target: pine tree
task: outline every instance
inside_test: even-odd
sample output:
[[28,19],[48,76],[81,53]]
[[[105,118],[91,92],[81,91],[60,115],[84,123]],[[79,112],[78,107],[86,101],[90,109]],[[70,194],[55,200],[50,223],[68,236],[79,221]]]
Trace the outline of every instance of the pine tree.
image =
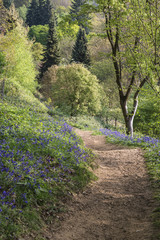
[[5,8],[9,9],[9,8],[11,5],[13,1],[14,0],[3,0],[3,4]]
[[85,34],[85,30],[84,29],[80,27],[79,32],[78,31],[76,42],[73,48],[72,53],[72,60],[70,61],[78,63],[83,63],[85,65],[90,65],[90,57],[87,46],[87,39]]
[[46,14],[44,10],[46,2],[44,1],[46,0],[39,0],[39,2],[37,10],[37,24],[40,25],[44,25],[45,23],[44,24],[45,20],[45,16]]
[[51,17],[51,13],[53,6],[52,8],[51,0],[32,0],[32,1],[28,9],[26,20],[26,22],[29,26],[36,25],[42,25],[49,24],[49,21]]
[[80,11],[81,10],[81,6],[84,4],[84,0],[73,0],[71,4],[70,14],[71,14],[73,20],[77,19],[78,20],[79,19],[77,15]]
[[77,21],[79,26],[83,27],[88,35],[89,31],[89,30],[87,26],[86,25],[87,21],[91,18],[87,17],[89,16],[85,14],[80,14],[81,8],[85,2],[85,0],[74,0],[71,2],[71,6],[70,13],[72,21]]
[[44,8],[45,20],[44,24],[48,24],[51,18],[52,14],[52,9],[53,7],[51,3],[51,0],[46,0],[46,2]]
[[42,77],[44,72],[48,70],[47,69],[53,65],[58,65],[60,62],[60,50],[58,44],[58,40],[56,30],[56,23],[55,14],[53,10],[53,8],[51,14],[52,12],[51,18],[49,24],[49,28],[48,39],[46,51],[44,58],[42,68],[41,66],[41,71],[40,78]]
[[34,25],[38,25],[39,24],[38,21],[39,16],[38,11],[38,4],[37,0],[32,0],[32,1],[28,9],[26,19],[26,23],[30,26]]

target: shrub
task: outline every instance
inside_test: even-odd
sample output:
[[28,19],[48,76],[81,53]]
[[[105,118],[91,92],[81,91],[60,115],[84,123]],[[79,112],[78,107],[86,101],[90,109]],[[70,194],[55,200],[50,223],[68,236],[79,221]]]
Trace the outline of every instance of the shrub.
[[155,94],[155,92],[150,89],[144,89],[141,94],[141,99],[140,97],[139,105],[136,116],[135,117],[134,123],[134,127],[136,131],[139,131],[144,134],[148,134],[151,136],[159,136],[160,132],[159,123],[160,125],[160,101]]
[[42,45],[46,45],[47,43],[48,32],[49,28],[48,25],[35,25],[31,26],[28,34],[31,39],[35,39],[37,43],[38,42],[42,44]]
[[103,96],[104,98],[104,93],[102,88],[99,84],[97,78],[88,71],[83,65],[77,64],[70,64],[72,65],[56,67],[52,66],[44,76],[42,81],[43,83],[43,87],[42,89],[46,97],[50,97],[55,105],[70,113],[71,116],[79,114],[83,114],[88,113],[94,115],[101,111],[101,105]]
[[28,40],[24,28],[20,26],[18,26],[13,30],[9,32],[4,36],[3,35],[0,39],[0,51],[4,53],[5,61],[6,59],[6,64],[4,72],[5,78],[9,79],[20,84],[23,87],[31,91],[32,92],[34,92],[37,86],[37,84],[35,80],[36,74],[35,66],[34,63],[31,49],[32,45]]

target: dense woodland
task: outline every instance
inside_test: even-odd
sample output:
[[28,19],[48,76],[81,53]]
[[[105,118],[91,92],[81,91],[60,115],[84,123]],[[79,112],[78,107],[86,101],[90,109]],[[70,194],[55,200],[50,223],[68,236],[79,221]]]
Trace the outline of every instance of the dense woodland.
[[[16,129],[15,124],[24,124],[31,134],[31,125],[36,128],[37,120],[32,121],[29,113],[31,109],[36,114],[49,114],[47,118],[60,116],[75,121],[79,118],[93,118],[105,127],[124,132],[131,137],[144,134],[158,139],[160,132],[160,96],[159,92],[160,76],[160,4],[158,0],[151,1],[141,0],[125,1],[117,0],[113,1],[103,0],[26,0],[0,0],[0,71],[1,101],[1,123],[2,129],[0,140],[4,138],[10,142],[9,149],[13,144],[9,134],[17,141],[15,133],[19,134],[20,139],[25,142],[29,135],[23,136],[22,131]],[[40,187],[41,182],[36,181],[36,192],[41,200],[35,204],[40,204],[49,197],[41,195],[45,188]],[[12,231],[17,233],[16,227],[8,229],[7,222],[5,226],[8,235],[4,234],[2,239],[8,239]],[[55,123],[55,129],[62,134],[64,127],[70,133],[69,126],[62,125],[58,127]],[[46,120],[43,119],[40,124],[42,133],[46,134],[44,126],[48,126]],[[5,178],[11,162],[8,160],[8,165],[4,168],[4,163],[0,166],[4,171]],[[23,194],[23,205],[27,204],[27,195]],[[14,196],[20,192],[12,194],[12,201],[10,205],[14,207]],[[47,183],[43,182],[48,191],[50,191]],[[4,185],[3,192],[10,188]],[[29,157],[31,158],[31,152],[26,150]],[[24,184],[26,189],[28,185],[26,180]],[[51,153],[50,160],[46,160],[51,162],[53,153]],[[11,127],[9,124],[9,120],[13,122]],[[16,151],[20,151],[21,147],[17,147]],[[86,172],[86,180],[90,177]],[[43,140],[42,145],[49,141]],[[33,136],[31,141],[37,141]],[[68,172],[70,167],[65,166]],[[28,175],[28,180],[33,177]],[[40,119],[45,117],[38,115]],[[19,169],[15,178],[19,175]],[[16,210],[13,215],[17,216]],[[38,135],[38,130],[34,130]],[[88,122],[83,124],[87,126]],[[26,107],[23,113],[24,106]]]

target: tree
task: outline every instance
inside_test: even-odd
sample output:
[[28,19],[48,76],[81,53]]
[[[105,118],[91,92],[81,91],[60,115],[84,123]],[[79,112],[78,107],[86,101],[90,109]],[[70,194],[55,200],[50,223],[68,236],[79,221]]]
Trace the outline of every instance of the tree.
[[43,65],[42,63],[40,78],[44,75],[43,74],[47,69],[53,65],[58,65],[60,62],[60,51],[58,41],[56,29],[56,23],[55,14],[53,10],[52,11],[52,15],[49,24],[49,29],[47,43],[46,51],[44,56]]
[[119,101],[117,88],[116,83],[114,80],[115,78],[115,73],[113,64],[111,59],[104,59],[106,60],[99,61],[94,62],[90,68],[91,73],[95,75],[99,80],[102,85],[103,85],[105,93],[108,98],[108,108],[117,108],[117,105],[119,108]]
[[89,64],[90,66],[90,57],[87,46],[87,39],[85,35],[85,30],[80,27],[79,32],[78,31],[76,42],[73,48],[72,53],[72,60],[70,61],[73,61],[77,63],[82,63],[88,66]]
[[154,91],[150,86],[146,85],[142,92],[141,90],[140,96],[139,107],[136,114],[134,124],[134,129],[135,127],[136,131],[140,131],[141,133],[146,134],[153,137],[158,137],[159,139],[160,131],[159,125],[160,121],[160,99]]
[[[158,75],[153,63],[155,58],[155,51],[154,49],[157,41],[154,41],[157,24],[154,25],[154,13],[156,9],[155,6],[158,1],[153,1],[154,8],[151,9],[150,4],[144,0],[140,1],[136,0],[132,1],[122,1],[96,0],[96,5],[88,5],[88,9],[92,11],[103,12],[105,21],[105,26],[106,36],[110,45],[112,59],[115,71],[115,79],[118,89],[119,95],[119,99],[125,123],[127,134],[131,134],[133,137],[133,122],[138,106],[138,96],[145,83],[152,79],[157,79]],[[128,110],[128,104],[129,100],[133,105]],[[158,68],[158,64],[156,64],[157,70]],[[156,21],[158,24],[158,17]]]
[[84,28],[85,28],[87,35],[89,32],[89,30],[87,26],[86,26],[89,19],[88,14],[83,14],[81,11],[83,4],[84,6],[85,0],[73,0],[71,3],[70,13],[72,21],[77,21],[79,26],[80,26]]
[[13,0],[3,0],[3,4],[5,8],[9,9],[9,8],[13,2]]
[[44,22],[43,25],[48,24],[49,24],[49,22],[51,18],[52,14],[52,10],[53,6],[51,3],[51,0],[46,0],[42,14],[46,15],[45,16]]
[[28,9],[26,20],[26,22],[29,26],[36,25],[42,25],[49,24],[49,21],[51,17],[51,12],[53,7],[50,1],[51,0],[32,0],[32,1]]
[[19,16],[19,17],[23,19],[23,22],[26,22],[27,8],[25,4],[24,5],[18,8],[17,9]]
[[40,43],[45,46],[46,44],[47,46],[47,38],[49,29],[48,25],[34,25],[30,27],[28,34],[29,38],[34,40],[35,41]]
[[26,7],[29,6],[30,2],[30,0],[14,0],[15,7],[18,8],[23,6],[24,4]]
[[31,47],[32,47],[32,43],[28,41],[26,29],[25,30],[22,26],[18,25],[17,27],[10,31],[5,35],[0,38],[0,52],[3,52],[5,59],[5,66],[3,72],[4,77],[5,75],[6,81],[6,87],[9,91],[9,88],[12,92],[14,91],[12,88],[18,89],[19,87],[20,86],[24,88],[33,92],[36,90],[37,84],[35,80],[36,76],[35,64],[34,64]]
[[3,5],[3,4],[2,0],[0,0],[0,17],[1,15],[0,22],[0,33],[4,31],[5,31],[7,20],[7,12]]
[[3,4],[2,0],[0,0],[0,34],[3,33],[3,34],[7,32],[7,30],[9,30],[13,29],[16,25],[16,20],[12,14],[12,13],[9,12],[3,5]]
[[71,116],[75,116],[80,113],[81,114],[90,114],[94,115],[99,113],[101,111],[103,94],[103,90],[99,83],[95,75],[92,75],[83,65],[79,64],[73,64],[65,66],[52,66],[44,75],[42,82],[42,92],[47,98],[50,97],[53,103],[60,108],[65,112],[69,113]]
[[51,17],[51,12],[53,7],[50,0],[39,0],[38,13],[38,25],[42,25],[49,24],[49,21]]
[[45,23],[44,24],[46,16],[45,7],[46,1],[44,0],[39,0],[38,9],[37,7],[37,11],[38,17],[37,15],[38,18],[36,26],[37,25],[44,25]]
[[38,18],[39,15],[38,14],[38,4],[37,0],[32,0],[27,12],[26,21],[27,24],[31,27],[32,25],[36,25],[40,24],[38,22],[39,19]]

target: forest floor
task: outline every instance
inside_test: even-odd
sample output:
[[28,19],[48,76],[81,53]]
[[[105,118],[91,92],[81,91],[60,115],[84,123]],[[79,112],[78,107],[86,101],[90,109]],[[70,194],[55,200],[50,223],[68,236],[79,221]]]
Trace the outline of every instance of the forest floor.
[[157,240],[156,235],[156,231],[153,226],[153,221],[151,216],[156,204],[153,197],[153,192],[147,171],[142,150],[137,148],[128,148],[123,146],[113,145],[106,142],[105,136],[93,136],[91,131],[84,131],[76,129],[76,133],[81,136],[86,146],[92,149],[97,156],[97,162],[100,167],[95,170],[98,180],[89,185],[85,191],[74,196],[72,200],[68,203],[68,209],[67,213],[61,213],[59,217],[60,219],[60,224],[58,228],[52,231],[52,236],[50,235],[49,239],[56,240],[149,240],[153,239]]

